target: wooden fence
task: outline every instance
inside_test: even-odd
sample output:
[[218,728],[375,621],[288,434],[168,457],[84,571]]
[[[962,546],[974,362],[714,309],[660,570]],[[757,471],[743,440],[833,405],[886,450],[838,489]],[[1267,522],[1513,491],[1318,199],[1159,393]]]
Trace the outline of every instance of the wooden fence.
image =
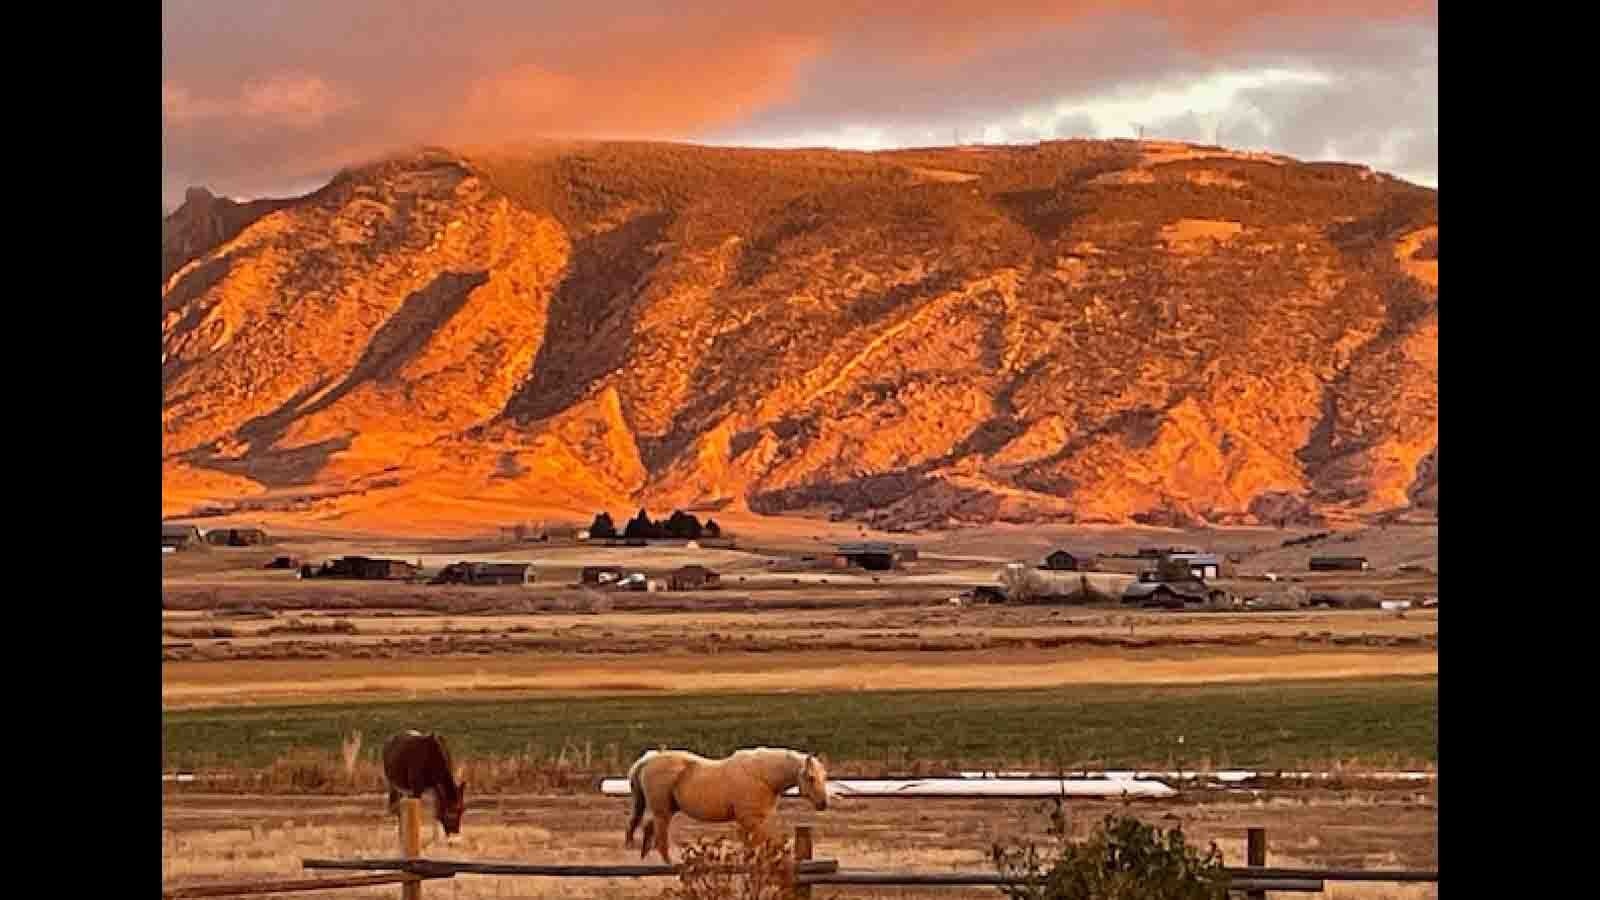
[[[574,878],[629,878],[677,876],[678,867],[664,864],[610,865],[563,865],[426,859],[421,854],[423,815],[420,801],[408,798],[400,803],[400,857],[387,859],[303,859],[302,867],[313,870],[374,871],[378,874],[203,885],[163,890],[164,900],[255,895],[399,884],[402,900],[422,900],[424,881],[468,875]],[[1266,866],[1266,829],[1249,828],[1247,840],[1247,867],[1229,867],[1230,891],[1263,900],[1268,892],[1321,893],[1328,881],[1410,883],[1438,881],[1438,870],[1374,870],[1275,868]],[[808,900],[813,885],[903,887],[997,887],[1010,882],[996,872],[926,872],[842,869],[836,859],[814,859],[813,828],[801,825],[794,832],[795,872],[799,898]]]

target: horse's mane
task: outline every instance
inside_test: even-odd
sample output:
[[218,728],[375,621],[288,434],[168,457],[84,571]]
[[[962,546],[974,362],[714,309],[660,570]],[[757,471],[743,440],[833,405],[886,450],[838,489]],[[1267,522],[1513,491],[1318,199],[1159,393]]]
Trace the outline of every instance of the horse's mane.
[[446,771],[452,774],[452,778],[454,772],[452,758],[446,742],[443,736],[436,734],[430,735],[437,746],[445,765]]
[[441,735],[435,734],[428,735],[437,748],[443,767],[444,778],[443,783],[438,789],[441,795],[440,799],[449,804],[454,804],[459,796],[459,787],[456,781],[456,776],[452,758],[445,739]]

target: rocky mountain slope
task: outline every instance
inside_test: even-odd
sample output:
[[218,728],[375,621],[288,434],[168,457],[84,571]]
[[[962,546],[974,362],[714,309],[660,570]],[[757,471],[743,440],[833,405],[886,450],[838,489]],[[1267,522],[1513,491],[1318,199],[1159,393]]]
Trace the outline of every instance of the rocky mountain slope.
[[1427,513],[1437,506],[1437,193],[1358,168],[1160,142],[1074,141],[1019,147],[883,152],[765,151],[654,144],[562,143],[509,152],[422,151],[350,171],[306,198],[239,205],[197,191],[163,225],[163,511],[175,515],[205,504],[364,527],[469,529],[528,517],[681,506],[767,514],[826,513],[903,527],[991,521],[1231,523]]

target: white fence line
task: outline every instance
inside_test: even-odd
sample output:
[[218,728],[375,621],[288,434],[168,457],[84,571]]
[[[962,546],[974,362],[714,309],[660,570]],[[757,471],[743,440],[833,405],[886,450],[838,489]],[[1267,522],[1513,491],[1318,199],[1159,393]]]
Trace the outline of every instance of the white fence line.
[[[829,794],[849,798],[942,798],[946,797],[1009,798],[1052,797],[1056,796],[1114,798],[1124,797],[1163,798],[1175,796],[1177,791],[1160,781],[1133,779],[1009,779],[928,778],[924,779],[837,779],[829,781]],[[600,783],[601,793],[610,796],[627,796],[630,791],[626,778],[607,778]],[[784,796],[798,796],[798,791],[791,787]]]
[[[1329,780],[1342,778],[1383,781],[1408,781],[1419,782],[1436,780],[1438,772],[1418,771],[1399,771],[1365,772],[1359,771],[1331,772],[1263,770],[1214,770],[1143,771],[1127,770],[1075,770],[1066,774],[1068,778],[1148,779],[1191,780],[1236,783],[1268,778],[1295,780]],[[966,779],[1059,779],[1059,774],[1042,772],[990,771],[960,771],[959,776]]]

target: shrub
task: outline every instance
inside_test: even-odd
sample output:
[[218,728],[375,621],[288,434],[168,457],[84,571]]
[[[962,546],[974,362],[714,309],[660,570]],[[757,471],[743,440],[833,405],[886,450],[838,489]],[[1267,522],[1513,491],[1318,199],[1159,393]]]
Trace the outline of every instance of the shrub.
[[1030,570],[1017,566],[1007,568],[1001,577],[1001,581],[1005,589],[1007,598],[1013,602],[1028,603],[1037,600],[1041,593],[1036,577]]
[[723,838],[715,840],[704,839],[684,848],[678,872],[679,884],[663,892],[660,900],[790,900],[795,897],[794,862],[786,841],[761,840],[736,842]]
[[1010,900],[1226,900],[1228,880],[1220,852],[1213,843],[1204,854],[1188,844],[1179,826],[1167,831],[1124,815],[1108,815],[1083,842],[1069,841],[1063,803],[1058,798],[1050,818],[1050,844],[1042,850],[1032,842],[994,845],[990,855],[999,872],[1014,883],[999,889]]

